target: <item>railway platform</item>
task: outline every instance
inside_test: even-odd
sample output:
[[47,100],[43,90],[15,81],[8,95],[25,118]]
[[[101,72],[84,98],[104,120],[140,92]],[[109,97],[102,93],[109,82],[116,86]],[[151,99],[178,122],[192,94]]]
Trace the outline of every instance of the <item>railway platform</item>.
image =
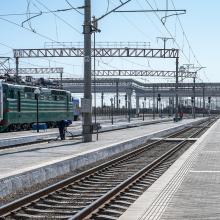
[[[0,133],[0,149],[2,148],[6,148],[10,146],[20,145],[25,144],[37,142],[41,142],[45,140],[50,140],[55,138],[59,135],[58,130],[57,128],[51,128],[53,129],[49,129],[45,132],[41,132],[37,133],[36,131],[30,131],[32,130],[26,131],[12,132],[4,133]],[[106,119],[100,119],[98,122],[101,124],[102,128],[100,131],[101,132],[112,130],[114,130],[136,126],[146,125],[148,124],[159,123],[165,121],[170,121],[173,119],[169,118],[162,118],[164,119],[156,118],[157,119],[153,120],[150,118],[145,118],[145,122],[144,120],[143,122],[141,118],[133,118],[130,123],[129,123],[127,119],[123,118],[115,118],[113,126],[110,121]],[[82,131],[81,128],[81,121],[75,121],[69,128],[68,126],[68,131],[69,131],[75,136],[80,136]]]
[[153,184],[149,187],[147,191],[136,200],[119,219],[122,220],[187,220],[197,219],[201,220],[214,219],[220,219],[220,196],[219,198],[220,186],[220,120],[216,120],[218,121],[204,134]]
[[149,138],[162,136],[181,129],[191,124],[192,124],[205,119],[203,118],[197,119],[186,119],[176,123],[170,121],[138,127],[102,133],[99,136],[99,142],[95,141],[88,143],[82,143],[80,139],[70,140],[37,144],[28,145],[17,148],[4,149],[0,151],[0,198],[16,192],[23,189],[25,187],[31,187],[35,184],[41,183],[50,179],[69,173],[76,169],[113,155],[140,145],[146,142]]

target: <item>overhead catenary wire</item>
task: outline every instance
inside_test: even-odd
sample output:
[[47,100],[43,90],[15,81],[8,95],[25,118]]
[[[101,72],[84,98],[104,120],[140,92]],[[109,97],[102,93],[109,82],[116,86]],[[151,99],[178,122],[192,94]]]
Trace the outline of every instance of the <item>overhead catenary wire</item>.
[[[154,21],[149,17],[147,13],[144,13],[145,17],[150,20],[150,21],[153,25],[153,27],[155,27],[160,33],[161,34],[163,35],[164,34]],[[143,7],[139,1],[140,0],[136,0],[137,3],[142,10],[143,8]]]
[[[192,53],[198,65],[199,64],[201,66],[203,66],[199,63],[198,59],[197,59],[195,54],[191,46],[185,31],[184,30],[182,23],[178,15],[177,14],[177,18],[181,28],[183,32],[185,38]],[[171,0],[174,10],[175,9],[177,8],[175,6],[173,0]]]
[[[152,41],[152,38],[148,35],[140,28],[133,22],[124,14],[120,14],[128,23],[130,25],[145,37],[146,37]],[[126,61],[134,64],[136,62],[126,60]],[[111,4],[115,6],[117,5],[111,1]],[[149,65],[149,60],[147,57],[146,59]],[[120,57],[120,59],[125,60],[124,58]],[[142,66],[145,66],[143,65],[139,64]]]
[[59,16],[51,10],[44,4],[38,0],[35,0],[35,2],[36,2],[46,9],[47,10],[54,14],[57,18],[64,22],[65,24],[71,28],[76,32],[81,35],[83,34],[76,28],[71,24],[61,17]]
[[73,6],[68,0],[65,0],[68,5],[74,10],[78,13],[82,15],[85,15],[83,13],[78,10],[78,8],[74,7]]
[[[61,64],[71,66],[73,67],[80,66],[82,65],[75,65],[64,62],[52,60],[48,58],[38,58],[44,61],[46,61],[53,62],[57,64]],[[21,60],[20,59],[20,63],[28,64],[29,65],[35,67],[42,67],[42,65],[36,64],[36,62],[34,63],[29,62]],[[1,45],[12,50],[13,50],[13,47],[4,43],[0,42],[0,46]],[[43,66],[45,67],[48,67],[48,65]],[[14,59],[13,57],[12,59]]]
[[[70,7],[72,8],[67,8],[54,10],[48,11],[41,11],[42,14],[50,14],[54,12],[54,13],[58,13],[70,11],[77,9],[78,10],[82,7]],[[25,16],[28,14],[25,12],[21,13],[12,13],[0,14],[0,17],[4,17],[15,16]],[[39,12],[29,12],[29,15],[35,15],[39,14]]]
[[[192,46],[191,46],[185,31],[184,30],[182,23],[178,15],[177,14],[177,19],[183,32],[183,34],[187,42],[189,49],[189,61],[190,59],[190,53],[191,55],[190,51],[191,51],[196,62],[201,68],[202,66],[198,60],[193,49],[192,50]],[[208,77],[205,73],[205,70],[203,73],[205,77],[208,81],[210,81]],[[174,0],[171,0],[172,4],[174,9],[176,9],[175,5],[173,1]]]
[[[188,57],[185,53],[181,48],[181,47],[177,41],[173,36],[172,34],[165,24],[163,24],[163,26],[167,32],[170,36],[170,37],[174,38],[174,41],[176,45],[179,49],[188,62],[189,62],[189,58]],[[145,0],[146,4],[153,10],[153,8],[151,4],[150,4],[148,0]],[[161,19],[159,15],[155,12],[154,13],[156,16],[160,21],[161,23]]]
[[[188,61],[190,60],[190,52],[188,57],[187,55],[186,55],[183,49],[181,51],[181,48],[179,44],[175,38],[174,41],[177,46],[180,50],[181,52]],[[157,13],[156,11],[154,12],[157,17],[160,21],[161,22],[162,22],[164,27],[171,37],[174,38],[172,34],[168,28],[166,27],[165,23],[161,21],[161,19]],[[150,1],[145,0],[146,3],[150,6],[153,11],[154,9],[150,3],[148,2]],[[166,0],[166,7],[168,10],[168,0]],[[190,47],[189,41],[186,42],[189,44],[189,48],[191,48],[191,45]],[[140,3],[136,0],[139,5],[140,7]],[[175,36],[176,34],[176,27],[175,29]],[[195,55],[194,53],[194,58],[197,60],[195,56]],[[178,14],[175,14],[178,16],[178,20],[179,18]],[[176,8],[173,9],[176,10]],[[186,33],[184,32],[183,32],[184,34]],[[154,2],[156,3],[155,0]]]
[[37,35],[43,38],[57,43],[60,43],[50,37],[47,36],[36,31],[34,32],[30,29],[25,27],[21,27],[23,26],[13,21],[9,20],[5,18],[0,17],[0,20],[7,22],[16,26],[20,28],[26,29],[25,30]]
[[[187,55],[189,59],[190,56],[191,55]],[[28,13],[29,14],[31,14],[30,10]],[[58,40],[59,39],[55,40],[57,41],[53,40],[54,41],[57,42]],[[48,13],[53,13],[49,11],[48,11]],[[179,16],[176,16],[177,19]],[[141,29],[138,27],[137,27],[137,28]],[[55,15],[54,16],[57,18]],[[57,61],[52,61],[55,62]],[[108,2],[109,2],[109,1],[108,0]],[[121,1],[120,0],[120,2],[121,2]],[[154,2],[155,2],[155,1],[154,0]],[[51,9],[51,11],[52,11],[52,10]],[[54,11],[54,13],[55,13],[55,12]],[[180,42],[180,44],[181,44],[181,43]],[[70,65],[71,65],[71,64],[70,63]]]
[[[3,18],[0,17],[0,20],[2,20],[10,23],[17,26],[18,27],[19,27],[31,32],[32,33],[39,35],[41,37],[54,42],[59,43],[61,42],[58,42],[55,40],[49,37],[44,35],[37,32],[33,32],[29,29],[25,27],[22,27],[21,25],[7,19]],[[3,43],[0,43],[0,45],[2,45],[9,48],[13,50],[14,48]],[[54,61],[51,62],[61,63],[59,64],[64,64],[64,62]],[[48,60],[50,59],[44,58],[39,58],[44,60]],[[69,65],[73,66],[75,65],[65,63],[65,65]]]
[[[5,18],[0,17],[0,20],[7,22],[18,27],[30,32],[39,36],[43,38],[53,42],[59,43],[61,42],[57,42],[59,41],[53,39],[53,38],[47,36],[36,31],[32,32],[34,31],[17,23],[13,21],[9,20]],[[65,63],[63,62],[53,61],[51,62],[59,63],[72,66],[74,67],[74,65]],[[15,49],[3,43],[0,43],[0,45],[2,45],[8,48],[13,49]],[[50,59],[44,58],[40,58],[44,60],[48,60]]]
[[110,0],[107,0],[107,5],[106,12],[107,14],[109,10]]

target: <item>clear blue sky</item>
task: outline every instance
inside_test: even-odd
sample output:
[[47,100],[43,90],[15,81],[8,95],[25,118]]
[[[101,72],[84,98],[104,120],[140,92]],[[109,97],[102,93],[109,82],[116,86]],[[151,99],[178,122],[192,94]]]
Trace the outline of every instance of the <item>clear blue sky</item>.
[[[83,41],[82,28],[83,20],[83,16],[75,11],[62,12],[56,13],[57,17],[52,13],[45,14],[36,18],[32,19],[30,23],[24,23],[24,27],[30,30],[32,29],[45,37],[42,37],[37,34],[15,25],[1,19],[7,19],[20,25],[28,18],[28,13],[43,11],[62,9],[70,7],[65,0],[21,0],[17,1],[13,0],[1,0],[0,19],[1,30],[0,42],[14,48],[37,48],[44,47],[44,43],[53,40],[63,42],[76,42]],[[220,1],[214,0],[211,1],[173,0],[176,9],[187,9],[186,15],[179,16],[192,49],[196,56],[196,60],[191,50],[189,53],[189,47],[178,22],[176,16],[168,18],[166,22],[166,26],[176,40],[186,56],[181,55],[180,63],[193,63],[197,66],[197,59],[202,66],[208,67],[200,72],[200,78],[205,81],[220,81],[220,76],[218,73],[218,67],[220,46],[219,42],[220,36],[219,25],[220,15],[219,11],[220,5]],[[162,42],[156,40],[156,37],[171,37],[170,36],[158,18],[154,13],[128,13],[113,13],[98,23],[102,33],[97,34],[97,41],[107,42],[150,42],[152,48],[158,48],[162,46]],[[130,58],[103,58],[96,61],[97,68],[102,69],[164,69],[175,70],[174,60],[152,59],[149,60],[141,58],[132,59]],[[62,58],[57,59],[26,59],[21,61],[21,66],[28,67],[33,65],[44,66],[62,66],[65,68],[66,76],[77,77],[82,76],[83,69],[82,64],[82,59],[70,58]],[[153,8],[165,9],[165,0],[134,0],[122,9],[150,9],[148,1]],[[106,0],[92,0],[92,15],[98,17],[119,4],[119,0],[110,0],[109,8]],[[0,44],[0,52],[1,56],[12,56],[12,49],[11,49]],[[84,1],[82,0],[68,0],[75,7],[82,6]],[[156,82],[164,80],[156,78],[146,78],[143,80]],[[171,48],[178,47],[171,40],[166,46]],[[14,13],[24,13],[24,15],[1,16],[7,14],[12,14]],[[169,8],[173,9],[172,1],[169,0]],[[162,12],[159,17],[165,16]],[[164,81],[172,81],[172,79],[166,80]]]

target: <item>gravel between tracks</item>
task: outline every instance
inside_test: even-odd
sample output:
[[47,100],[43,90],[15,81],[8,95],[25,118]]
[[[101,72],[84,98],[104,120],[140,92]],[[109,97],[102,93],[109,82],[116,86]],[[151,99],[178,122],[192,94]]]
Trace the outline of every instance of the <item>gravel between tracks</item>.
[[[0,198],[0,206],[1,206],[8,203],[27,195],[28,195],[41,189],[56,183],[62,180],[67,178],[78,174],[89,169],[99,165],[110,160],[114,159],[131,151],[137,149],[141,147],[143,145],[139,145],[141,146],[138,146],[129,150],[124,151],[118,154],[116,154],[112,156],[95,162],[80,168],[61,176],[54,178],[51,179],[40,184],[33,185],[32,187],[28,188],[23,188],[23,190],[19,191],[16,193],[6,197],[2,198]],[[151,143],[154,141],[150,141],[150,140],[145,143],[147,144]]]

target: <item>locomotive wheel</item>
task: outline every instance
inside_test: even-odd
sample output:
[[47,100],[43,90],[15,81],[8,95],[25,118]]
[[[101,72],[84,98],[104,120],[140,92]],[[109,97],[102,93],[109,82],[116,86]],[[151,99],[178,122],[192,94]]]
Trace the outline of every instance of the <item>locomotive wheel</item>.
[[11,124],[9,125],[7,130],[10,132],[16,131],[16,127],[15,124]]
[[30,126],[26,123],[25,123],[21,125],[22,130],[29,130]]

